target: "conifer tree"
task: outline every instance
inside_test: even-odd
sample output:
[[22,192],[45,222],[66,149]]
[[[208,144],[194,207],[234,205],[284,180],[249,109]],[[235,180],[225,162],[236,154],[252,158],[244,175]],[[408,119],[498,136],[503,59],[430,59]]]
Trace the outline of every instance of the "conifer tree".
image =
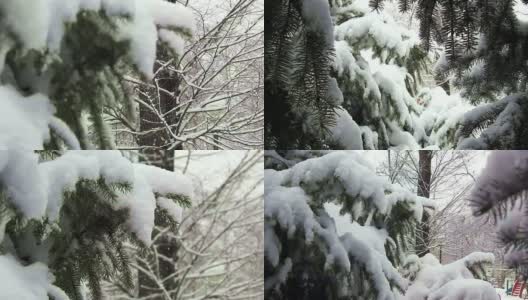
[[[513,149],[526,148],[526,126],[523,126],[523,119],[527,117],[526,98],[528,73],[525,67],[528,59],[526,28],[526,21],[521,21],[515,11],[515,6],[521,3],[528,4],[527,0],[517,1],[513,0],[499,1],[478,0],[474,1],[467,0],[461,1],[445,0],[419,1],[399,0],[401,11],[407,11],[413,3],[417,5],[420,24],[420,34],[425,50],[429,49],[433,39],[443,44],[445,51],[444,57],[437,63],[436,72],[444,78],[454,77],[453,84],[461,90],[463,95],[474,103],[489,103],[489,105],[476,109],[467,115],[457,134],[458,148],[483,149]],[[371,6],[376,9],[382,8],[384,0],[370,0]]]
[[[0,88],[10,88],[13,92],[9,99],[20,116],[28,113],[22,105],[23,98],[38,95],[43,97],[38,103],[48,106],[46,111],[36,113],[37,120],[26,117],[28,123],[41,122],[50,133],[46,129],[42,143],[49,148],[95,148],[107,149],[116,147],[104,115],[111,111],[120,111],[130,123],[136,122],[137,114],[133,98],[124,83],[123,77],[128,74],[138,74],[145,80],[152,78],[157,45],[165,44],[172,45],[171,40],[174,36],[185,37],[191,34],[194,21],[191,12],[178,3],[171,3],[159,0],[151,1],[116,1],[104,0],[46,1],[40,0],[31,5],[25,5],[15,0],[8,0],[0,2]],[[17,118],[6,113],[6,117]]]
[[[430,205],[429,201],[390,183],[370,169],[370,164],[357,152],[340,151],[332,153],[305,151],[280,152],[268,151],[266,164],[283,170],[265,169],[265,291],[267,299],[394,299],[405,291],[408,281],[399,274],[396,268],[401,265],[406,254],[413,251],[415,224],[421,220],[424,207]],[[340,215],[349,214],[351,225],[345,234],[339,236],[334,221],[325,208],[325,204],[331,202],[341,206]]]
[[[101,151],[43,152],[39,154],[21,150],[15,151],[0,151],[2,162],[0,169],[0,225],[0,262],[2,269],[8,268],[16,280],[13,287],[1,286],[0,293],[1,299],[11,296],[15,298],[34,299],[85,299],[82,286],[86,284],[89,290],[91,299],[103,299],[104,295],[101,286],[102,280],[117,279],[130,289],[134,286],[130,257],[124,247],[125,241],[137,244],[139,248],[150,246],[155,219],[172,220],[171,210],[176,206],[188,206],[192,188],[189,180],[180,174],[138,164],[133,164],[116,152]],[[25,272],[34,272],[32,276],[25,276]]]
[[414,33],[400,26],[389,16],[380,12],[372,11],[365,0],[345,0],[343,1],[333,1],[332,9],[335,26],[335,36],[336,58],[334,66],[339,88],[343,93],[343,106],[349,113],[354,121],[360,126],[364,149],[387,149],[393,146],[405,146],[415,148],[427,145],[427,137],[420,123],[416,121],[423,108],[415,102],[422,82],[421,76],[427,69],[427,53],[420,48]]
[[334,124],[335,114],[334,110],[340,103],[340,97],[335,95],[336,88],[335,81],[330,79],[330,69],[334,51],[333,40],[333,31],[329,8],[327,0],[278,0],[280,1],[265,1],[265,117],[265,144],[267,149],[303,149],[307,148],[320,149],[325,147],[325,136],[328,132],[328,128]]

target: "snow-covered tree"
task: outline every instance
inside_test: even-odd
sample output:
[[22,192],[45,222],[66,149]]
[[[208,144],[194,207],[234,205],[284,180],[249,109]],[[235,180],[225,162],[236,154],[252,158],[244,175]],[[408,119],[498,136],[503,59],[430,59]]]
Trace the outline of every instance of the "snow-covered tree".
[[491,284],[485,281],[486,277],[485,267],[493,263],[494,259],[493,255],[489,253],[474,252],[465,257],[446,265],[441,265],[437,258],[430,254],[420,258],[415,255],[408,256],[402,268],[403,275],[411,281],[411,283],[403,299],[410,300],[446,300],[450,299],[465,300],[497,300],[497,293]]
[[[421,76],[427,69],[427,53],[419,47],[419,40],[415,33],[401,26],[389,15],[374,11],[369,7],[367,0],[333,1],[332,11],[335,23],[335,45],[336,51],[335,68],[338,80],[338,85],[343,94],[343,106],[357,124],[361,126],[361,139],[365,149],[387,149],[392,146],[408,145],[407,147],[418,148],[417,142],[423,146],[427,144],[421,124],[414,120],[422,109],[415,99],[421,83]],[[340,138],[348,133],[344,131]]]
[[[398,17],[381,10],[372,10],[368,0],[312,0],[308,1],[294,1],[270,2],[268,8],[266,34],[266,91],[267,113],[265,133],[268,149],[388,149],[393,147],[417,149],[427,147],[454,148],[457,143],[457,130],[463,122],[465,112],[475,108],[456,93],[448,94],[439,87],[427,88],[422,77],[431,75],[433,55],[421,47],[418,35],[399,21]],[[298,38],[304,34],[308,36],[319,34],[324,43],[319,43],[317,47]],[[329,60],[322,54],[335,53]],[[316,65],[310,62],[313,58],[320,58]],[[313,87],[319,89],[319,94],[312,92]],[[322,81],[311,80],[314,75]]]
[[[401,11],[408,11],[416,1],[417,15],[420,22],[420,36],[426,49],[436,40],[444,46],[445,52],[436,65],[435,72],[443,77],[451,80],[454,85],[462,91],[462,95],[475,103],[490,103],[482,108],[478,108],[466,115],[457,135],[458,148],[467,149],[500,149],[525,148],[527,135],[523,120],[526,116],[526,97],[528,72],[525,67],[528,59],[526,46],[527,37],[526,33],[527,21],[519,10],[528,4],[527,0],[487,1],[482,0],[470,1],[417,1],[399,0]],[[371,7],[379,9],[385,0],[371,0]]]
[[517,267],[522,274],[528,275],[527,252],[527,238],[526,234],[528,217],[525,205],[528,174],[528,152],[522,151],[494,151],[489,157],[486,166],[478,178],[469,198],[474,216],[488,215],[497,223],[497,236],[505,251],[504,262],[511,267]]
[[[342,298],[365,299],[394,299],[406,290],[408,282],[396,269],[409,252],[413,251],[415,225],[422,219],[424,207],[432,204],[428,200],[391,183],[385,178],[376,175],[374,169],[361,153],[350,151],[324,152],[304,151],[293,151],[289,153],[268,151],[266,165],[277,167],[283,170],[265,169],[265,290],[267,299],[338,299]],[[351,224],[344,235],[338,236],[334,220],[324,208],[329,201],[341,206],[341,214],[349,216]]]
[[266,149],[321,149],[325,147],[325,141],[329,127],[333,125],[336,117],[334,109],[339,105],[342,99],[335,80],[330,77],[332,58],[334,52],[333,37],[333,29],[328,0],[281,0],[279,1],[265,1],[265,10],[270,13],[265,13],[265,115],[265,139]]
[[137,118],[133,99],[122,78],[127,74],[137,74],[146,80],[152,78],[157,44],[167,43],[178,54],[180,40],[193,34],[194,19],[192,13],[178,3],[172,3],[159,0],[112,1],[108,0],[38,0],[29,4],[14,0],[5,0],[0,3],[0,97],[5,105],[0,113],[2,136],[2,144],[14,144],[32,149],[45,147],[52,148],[86,148],[95,147],[105,149],[115,147],[114,139],[104,118],[106,113],[112,111],[121,111],[127,122],[134,122]]
[[124,247],[125,242],[133,243],[143,248],[150,246],[152,242],[151,236],[156,218],[166,218],[176,222],[180,221],[174,213],[189,205],[193,190],[191,181],[178,171],[172,172],[145,165],[132,163],[118,152],[96,151],[42,152],[38,153],[18,150],[0,150],[0,275],[0,299],[85,299],[83,286],[88,286],[90,299],[103,299],[102,280],[119,279],[126,286],[131,287],[135,284],[132,279],[131,255]]

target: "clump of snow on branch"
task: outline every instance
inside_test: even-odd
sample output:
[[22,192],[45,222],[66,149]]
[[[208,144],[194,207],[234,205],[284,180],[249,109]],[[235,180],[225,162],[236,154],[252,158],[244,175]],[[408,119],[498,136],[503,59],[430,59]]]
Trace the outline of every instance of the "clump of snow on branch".
[[[134,0],[130,1],[124,0],[36,0],[29,6],[25,3],[15,0],[7,0],[0,3],[0,8],[7,27],[23,45],[25,49],[30,49],[59,51],[65,31],[66,23],[75,22],[78,13],[84,10],[102,11],[109,16],[125,16],[132,18],[121,25],[122,37],[131,41],[132,51],[131,55],[139,69],[148,76],[152,78],[152,67],[154,63],[156,44],[158,37],[158,27],[172,29],[176,28],[187,30],[189,34],[193,31],[194,18],[190,10],[177,3],[171,3],[160,0]],[[179,45],[175,52],[181,51]],[[167,37],[167,33],[162,33],[163,37]],[[31,20],[31,22],[25,22],[20,20]]]
[[0,85],[0,98],[3,102],[3,107],[0,111],[0,149],[12,148],[33,150],[36,149],[42,149],[44,144],[50,137],[49,126],[53,125],[57,131],[61,127],[65,132],[71,133],[68,127],[63,124],[54,123],[53,113],[55,113],[55,109],[47,97],[41,94],[37,94],[27,97],[20,95],[13,87]]
[[[376,133],[387,147],[391,146],[409,148],[421,148],[413,137],[413,132],[419,132],[423,131],[416,119],[420,109],[408,87],[412,77],[406,67],[406,61],[412,58],[412,51],[419,45],[419,40],[416,34],[397,24],[389,15],[368,9],[368,1],[358,0],[345,3],[337,3],[334,8],[335,18],[344,21],[335,26],[335,38],[336,58],[334,64],[340,83],[340,87],[345,95],[344,105],[355,119],[365,119],[369,128]],[[368,147],[376,145],[369,142]],[[379,118],[381,122],[374,122]],[[361,109],[356,108],[361,104]]]
[[[523,104],[527,99],[524,94],[513,94],[505,97],[499,101],[492,103],[482,105],[464,115],[462,126],[457,133],[458,144],[457,149],[471,149],[475,150],[490,149],[506,149],[515,148],[514,141],[520,138],[515,134],[523,125]],[[470,135],[482,125],[492,121],[494,122],[486,128],[476,137]]]
[[491,214],[499,217],[497,235],[499,240],[505,248],[506,253],[504,257],[505,263],[512,267],[525,267],[527,258],[526,250],[522,247],[516,246],[526,241],[526,231],[528,228],[528,218],[526,214],[526,210],[522,208],[528,175],[528,153],[525,151],[515,151],[495,151],[490,154],[486,166],[481,173],[470,195],[470,200],[474,215]]
[[[176,32],[191,35],[194,30],[194,17],[191,10],[178,3],[171,3],[160,0],[42,0],[32,1],[31,5],[17,0],[0,1],[0,11],[2,27],[0,31],[0,75],[12,76],[12,70],[4,68],[8,51],[25,55],[31,50],[45,54],[42,68],[47,70],[41,75],[45,80],[37,79],[33,82],[44,81],[50,79],[49,64],[54,60],[66,60],[61,56],[64,51],[64,38],[67,28],[76,22],[79,15],[84,12],[93,11],[114,19],[118,32],[115,42],[130,41],[129,56],[140,72],[149,78],[153,77],[153,67],[156,56],[156,46],[158,39],[165,41],[177,54],[181,54],[184,42],[181,37],[175,38]],[[5,106],[0,113],[0,148],[42,149],[44,144],[50,140],[50,130],[71,149],[80,149],[79,141],[64,122],[54,117],[56,110],[48,97],[39,93],[26,97],[13,87],[6,85],[0,85],[0,97],[4,102]],[[49,83],[42,83],[43,87],[37,90],[43,92],[49,89]],[[64,99],[53,99],[58,101]]]
[[[345,151],[331,153],[318,158],[310,159],[299,163],[289,170],[281,171],[281,184],[288,186],[301,186],[308,194],[326,189],[329,190],[328,194],[323,194],[325,199],[344,194],[351,197],[359,197],[365,199],[369,199],[380,213],[385,214],[389,214],[393,205],[400,201],[411,201],[420,207],[423,203],[430,204],[429,200],[415,195],[404,189],[401,186],[392,184],[385,178],[376,175],[371,164],[359,153]],[[329,181],[335,186],[332,190],[328,188]]]
[[[62,193],[74,189],[76,183],[81,179],[94,180],[101,178],[108,184],[124,182],[131,183],[133,188],[132,193],[121,193],[119,201],[113,204],[117,209],[127,207],[130,212],[129,226],[131,231],[135,233],[139,239],[148,245],[151,241],[151,233],[154,226],[154,211],[156,207],[157,195],[177,194],[186,197],[192,197],[192,185],[189,179],[178,171],[172,172],[156,168],[131,163],[118,152],[110,151],[70,151],[54,160],[39,163],[37,154],[27,151],[0,151],[4,163],[0,165],[0,181],[6,188],[9,200],[27,219],[47,217],[52,221],[57,220],[64,200]],[[165,200],[161,200],[163,209],[169,208]],[[175,212],[174,207],[170,207],[171,212]]]
[[[289,277],[284,275],[291,270],[291,257],[281,261],[283,246],[275,230],[278,225],[286,233],[289,240],[302,237],[307,245],[318,248],[325,256],[324,270],[333,268],[339,272],[349,273],[358,264],[364,267],[366,271],[373,279],[373,284],[379,299],[397,299],[392,287],[396,286],[399,290],[405,290],[408,283],[397,271],[388,259],[385,250],[385,245],[394,243],[385,230],[377,228],[368,223],[364,225],[352,223],[352,230],[341,236],[338,236],[334,221],[324,209],[314,208],[318,203],[340,199],[364,199],[373,204],[370,209],[356,207],[354,214],[369,215],[375,211],[383,215],[389,214],[393,206],[401,202],[407,203],[417,220],[421,220],[424,205],[431,206],[430,202],[407,191],[401,187],[390,183],[387,179],[376,175],[373,166],[359,153],[347,151],[338,151],[300,162],[289,169],[280,171],[265,170],[265,259],[277,270],[275,274],[266,279],[267,289],[278,288]],[[345,279],[339,282],[341,297],[354,290],[354,280],[349,281]]]
[[357,124],[352,118],[346,110],[339,108],[336,112],[336,116],[335,125],[330,128],[331,135],[330,140],[335,142],[338,145],[344,149],[349,150],[363,150],[362,133],[360,128]]
[[[390,16],[376,12],[369,11],[367,12],[363,11],[363,16],[350,19],[337,26],[335,30],[337,40],[346,40],[351,44],[358,44],[358,42],[365,44],[370,44],[375,43],[377,47],[390,49],[395,52],[398,56],[403,57],[408,56],[411,49],[420,42],[416,34],[396,24]],[[384,62],[389,56],[389,52],[385,52],[382,56]],[[340,8],[341,13],[345,12],[350,8],[345,7]],[[358,6],[352,5],[350,10],[356,10]],[[356,2],[369,2],[367,1],[353,1]]]
[[405,300],[423,300],[427,299],[444,300],[450,299],[471,300],[496,300],[497,296],[495,290],[491,284],[483,280],[474,278],[475,273],[479,275],[484,270],[480,269],[483,265],[494,263],[494,255],[490,253],[475,252],[455,262],[445,265],[441,265],[439,261],[430,253],[419,259],[416,255],[409,257],[405,265],[408,269],[406,271],[406,275],[411,275],[414,279],[405,294]]
[[49,294],[58,300],[65,300],[69,299],[66,294],[52,284],[53,277],[46,266],[39,262],[24,266],[14,257],[10,255],[0,255],[0,296],[3,299],[19,299],[34,300],[47,299]]
[[427,88],[422,89],[416,98],[423,107],[416,120],[424,130],[422,132],[416,131],[414,136],[417,140],[426,139],[429,145],[434,145],[440,148],[454,148],[456,141],[456,132],[459,125],[464,122],[467,113],[476,107],[470,104],[458,94],[448,95],[441,87],[436,87],[431,89]]

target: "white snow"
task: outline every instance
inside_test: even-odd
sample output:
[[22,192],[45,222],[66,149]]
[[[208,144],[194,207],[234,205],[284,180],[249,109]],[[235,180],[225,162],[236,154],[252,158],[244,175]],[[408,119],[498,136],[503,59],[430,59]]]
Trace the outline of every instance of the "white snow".
[[330,139],[340,146],[344,149],[351,150],[363,150],[362,134],[360,129],[356,122],[352,118],[347,111],[339,107],[336,112],[336,124],[330,128],[331,135]]
[[117,208],[128,207],[130,216],[128,224],[132,232],[136,234],[137,238],[148,246],[151,244],[151,235],[154,227],[155,217],[154,215],[156,207],[156,199],[144,176],[135,176],[133,183],[133,191],[129,194],[122,194],[117,204]]
[[[152,77],[152,68],[155,57],[156,42],[158,38],[157,25],[168,30],[178,29],[191,34],[194,30],[194,18],[191,10],[178,3],[172,3],[160,0],[34,0],[29,6],[25,1],[13,0],[0,1],[0,10],[8,27],[22,43],[25,49],[48,49],[54,52],[59,51],[65,28],[65,23],[75,21],[79,10],[101,10],[109,16],[122,15],[130,16],[131,20],[120,26],[122,37],[131,40],[132,51],[131,55],[139,69],[147,76]],[[181,43],[172,37],[170,44],[180,50]],[[160,35],[166,38],[170,35],[165,32]],[[21,20],[32,20],[27,22]]]
[[139,174],[144,177],[153,191],[162,194],[167,194],[171,193],[192,197],[193,193],[192,182],[178,170],[170,171],[143,164],[134,164],[134,170],[136,174]]
[[[314,236],[314,227],[317,226],[311,209],[307,203],[308,197],[300,187],[284,187],[280,186],[274,188],[271,192],[266,195],[266,202],[264,216],[277,222],[283,229],[287,230],[288,236],[291,237],[295,234],[300,224],[301,229],[304,234],[305,238],[308,243],[312,241]],[[278,261],[278,259],[272,258],[272,261]]]
[[178,171],[172,172],[149,166],[131,163],[117,151],[69,151],[57,158],[46,162],[38,163],[38,156],[35,152],[10,150],[11,151],[0,151],[0,182],[6,189],[9,196],[8,200],[27,218],[39,218],[46,216],[52,221],[57,220],[64,200],[63,193],[74,188],[75,184],[81,179],[97,180],[102,177],[107,184],[128,182],[133,185],[133,190],[129,193],[121,193],[117,203],[110,203],[117,208],[129,207],[130,217],[129,222],[130,230],[136,234],[145,244],[149,245],[152,230],[154,225],[154,213],[157,203],[177,219],[181,219],[181,211],[174,202],[171,206],[166,200],[156,200],[157,194],[161,197],[168,194],[174,194],[189,197],[193,196],[193,188],[190,180]]
[[[413,136],[412,132],[423,132],[420,122],[416,122],[416,113],[421,110],[407,88],[407,82],[411,77],[403,63],[399,62],[408,59],[412,49],[418,45],[419,40],[415,34],[396,23],[389,15],[368,9],[368,1],[361,0],[346,4],[340,3],[335,10],[348,19],[335,27],[335,38],[336,58],[334,64],[334,68],[341,80],[349,80],[347,89],[363,89],[362,99],[345,99],[345,102],[350,102],[356,106],[361,105],[370,118],[381,117],[385,128],[381,129],[377,124],[368,124],[371,132],[388,140],[389,145],[399,149],[417,149],[422,148]],[[362,131],[366,133],[365,140],[365,148],[373,148],[376,144],[368,131]],[[379,129],[381,132],[372,132]]]
[[60,300],[68,298],[60,290],[52,285],[52,277],[45,265],[41,263],[36,263],[26,266],[21,265],[12,255],[0,255],[0,299],[13,299],[36,300],[48,299],[48,293],[55,296]]
[[53,116],[55,110],[48,98],[41,94],[35,94],[29,97],[22,97],[13,87],[0,85],[0,98],[3,104],[0,113],[0,149],[14,148],[21,149],[32,149],[30,150],[42,149],[45,141],[49,140],[49,124],[53,122]]
[[44,214],[47,204],[45,199],[46,191],[46,187],[44,183],[38,167],[38,155],[34,152],[12,149],[10,150],[4,150],[0,151],[0,155],[5,163],[0,167],[0,181],[4,187],[8,195],[16,208],[29,218],[37,218]]
[[498,296],[492,285],[486,281],[474,279],[460,279],[462,280],[451,281],[449,282],[439,289],[430,294],[427,299],[434,300],[449,300],[453,299],[462,300],[498,300]]
[[452,299],[471,300],[494,300],[498,299],[495,289],[486,281],[474,279],[473,275],[470,269],[479,264],[491,264],[494,260],[493,254],[489,253],[485,253],[475,252],[455,262],[442,266],[432,254],[428,254],[423,257],[418,259],[415,255],[411,256],[406,263],[412,268],[407,273],[417,273],[416,277],[405,294],[405,300],[423,300],[427,299],[444,300]]
[[333,25],[330,14],[329,4],[327,0],[301,0],[302,10],[302,15],[305,20],[306,24],[308,30],[318,33],[324,38],[324,42],[330,45],[333,43]]
[[[460,140],[457,149],[472,149],[476,150],[483,149],[508,147],[512,147],[512,144],[515,139],[516,128],[522,126],[524,117],[521,103],[526,100],[526,96],[521,93],[517,93],[505,97],[501,100],[493,103],[482,105],[464,115],[464,123],[470,126],[478,124],[478,120],[484,116],[487,119],[495,119],[493,123],[481,132],[480,136],[476,137],[471,137],[461,136],[458,132],[457,136]],[[503,146],[501,141],[505,141]]]
[[[418,205],[422,205],[422,199],[398,186],[390,184],[386,178],[377,176],[371,164],[359,153],[348,151],[337,151],[323,156],[319,158],[308,159],[295,165],[293,168],[279,172],[280,180],[283,185],[298,186],[302,185],[306,193],[318,193],[320,189],[324,186],[324,190],[328,190],[326,197],[330,197],[338,194],[342,191],[349,196],[354,198],[359,197],[371,201],[381,214],[385,214],[389,212],[394,204],[400,201],[408,201]],[[334,188],[329,188],[328,183],[333,183]],[[266,172],[265,176],[271,175]],[[401,194],[405,196],[398,196]]]
[[166,42],[177,55],[182,55],[184,52],[185,41],[181,36],[177,34],[172,31],[164,29],[160,29],[159,31],[159,35],[160,39]]
[[351,44],[355,44],[359,41],[366,44],[372,42],[368,40],[371,39],[381,48],[387,48],[392,50],[401,57],[407,56],[411,48],[419,43],[418,35],[396,24],[390,16],[373,11],[362,16],[358,16],[350,19],[335,27],[336,40],[346,40]]
[[183,208],[179,206],[171,199],[163,197],[158,197],[157,200],[158,205],[163,209],[166,210],[168,214],[172,217],[174,221],[179,222],[182,220]]
[[[406,288],[408,283],[391,264],[385,253],[385,245],[393,243],[386,230],[371,226],[367,220],[363,226],[354,222],[348,224],[346,232],[339,237],[334,218],[327,211],[330,204],[324,202],[345,199],[344,195],[351,197],[350,201],[363,199],[374,206],[368,210],[362,206],[354,206],[354,217],[370,215],[375,211],[386,215],[396,203],[403,201],[408,202],[416,218],[421,218],[425,201],[400,187],[389,183],[387,179],[376,175],[374,168],[361,154],[355,151],[336,151],[300,162],[289,169],[279,171],[265,170],[265,259],[276,268],[276,273],[270,277],[274,281],[266,284],[267,290],[279,283],[278,278],[283,269],[289,266],[287,261],[281,261],[282,245],[274,231],[277,225],[286,233],[289,239],[301,237],[307,244],[319,248],[325,255],[325,269],[335,268],[340,272],[350,272],[355,265],[361,265],[372,278],[379,300],[397,299],[396,294],[391,287],[390,282],[402,289]],[[340,285],[344,296],[348,289],[353,290],[356,283],[345,279]],[[324,209],[317,208],[319,203],[324,203]],[[342,218],[351,218],[348,214]]]
[[[432,89],[424,88],[418,93],[417,100],[425,107],[416,120],[424,130],[424,134],[428,135],[429,144],[437,145],[441,148],[453,148],[455,140],[455,132],[458,126],[464,120],[466,113],[476,108],[470,104],[457,93],[448,96],[445,91],[440,87],[436,87]],[[415,135],[416,140],[423,137]]]

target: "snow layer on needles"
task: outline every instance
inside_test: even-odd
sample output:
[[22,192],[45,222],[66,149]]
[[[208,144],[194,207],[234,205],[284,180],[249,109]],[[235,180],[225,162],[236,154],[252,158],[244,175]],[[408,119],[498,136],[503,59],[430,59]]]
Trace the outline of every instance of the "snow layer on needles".
[[177,221],[181,220],[181,210],[172,200],[162,197],[156,200],[155,194],[167,194],[171,193],[191,197],[192,195],[192,184],[190,180],[178,171],[172,172],[151,166],[139,164],[134,164],[134,180],[132,193],[122,195],[121,199],[127,208],[129,207],[131,216],[129,225],[136,234],[145,244],[150,245],[151,241],[151,235],[154,224],[154,212],[156,208],[156,203],[165,210]]
[[21,265],[15,258],[10,255],[0,255],[0,299],[14,299],[35,300],[48,299],[48,293],[55,295],[58,300],[68,299],[64,293],[60,291],[51,284],[51,276],[48,272],[48,268],[43,263],[36,263],[26,266]]
[[[65,23],[75,21],[78,12],[82,10],[102,10],[109,16],[124,15],[129,16],[133,19],[121,27],[123,38],[131,39],[132,57],[140,70],[148,76],[152,76],[152,68],[155,56],[156,43],[158,36],[157,26],[173,29],[178,28],[192,34],[194,27],[194,19],[191,11],[179,3],[171,3],[160,0],[33,0],[30,6],[25,1],[15,0],[2,0],[0,4],[0,11],[7,26],[22,43],[26,49],[43,49],[47,48],[54,52],[59,50],[65,29]],[[168,43],[179,48],[174,51],[180,51],[180,44]]]
[[29,218],[34,218],[42,216],[46,208],[45,193],[46,187],[42,179],[42,176],[38,168],[38,155],[29,151],[24,151],[13,149],[11,150],[0,150],[1,159],[4,163],[0,165],[0,181],[5,188],[7,193],[11,198],[16,208]]
[[337,234],[333,220],[324,210],[318,210],[315,215],[307,203],[310,198],[300,187],[286,187],[278,186],[265,197],[265,216],[267,220],[265,235],[266,236],[265,251],[266,259],[279,270],[280,276],[271,277],[271,280],[284,282],[288,274],[283,274],[285,269],[289,272],[292,263],[288,260],[281,264],[279,259],[282,248],[278,239],[273,231],[274,221],[287,232],[289,238],[293,238],[294,234],[299,233],[304,235],[307,244],[316,243],[326,255],[325,269],[336,265],[339,269],[348,273],[351,269],[351,258],[365,266],[366,270],[374,279],[378,293],[378,299],[395,299],[387,277],[404,289],[407,285],[407,281],[401,277],[385,256],[384,245],[387,238],[387,233],[370,227],[364,227],[357,224],[351,233],[347,233],[340,237]]
[[[429,133],[429,143],[443,147],[452,147],[452,144],[447,144],[447,140],[452,140],[447,136],[454,133],[457,127],[464,119],[466,113],[476,107],[468,103],[458,94],[448,95],[440,86],[432,89],[422,89],[418,96],[418,101],[424,104],[424,108],[417,120],[427,133]],[[414,136],[418,139],[422,138],[419,136]]]
[[363,150],[362,134],[361,130],[357,124],[352,118],[348,112],[342,108],[338,108],[336,112],[336,124],[330,128],[331,136],[331,140],[333,141],[344,149],[349,150]]
[[331,20],[329,4],[327,0],[302,0],[302,15],[306,22],[308,30],[318,33],[323,37],[325,42],[330,46],[333,42],[333,32],[332,34],[333,27],[332,18]]
[[193,191],[191,181],[178,170],[170,171],[147,165],[141,164],[134,164],[134,169],[136,174],[139,174],[145,178],[150,186],[152,187],[153,191],[162,194],[167,194],[171,193],[192,197]]
[[80,145],[75,135],[67,125],[59,119],[53,116],[55,112],[55,108],[47,97],[41,94],[37,94],[27,97],[23,96],[11,86],[0,86],[0,96],[3,106],[0,112],[0,149],[19,149],[36,150],[43,149],[44,143],[48,141],[50,137],[50,129],[58,136],[72,149],[79,149]]
[[[74,188],[76,183],[81,179],[96,180],[102,177],[108,184],[129,182],[134,189],[129,193],[121,194],[117,203],[112,203],[117,208],[128,208],[130,213],[129,228],[146,244],[150,244],[152,229],[154,225],[154,213],[157,201],[155,196],[169,193],[192,197],[192,186],[191,181],[179,172],[173,172],[137,164],[132,164],[117,151],[70,151],[55,159],[46,162],[38,163],[38,155],[29,151],[0,151],[0,182],[6,189],[10,200],[17,209],[27,218],[39,218],[46,216],[52,221],[57,220],[64,200],[63,193]],[[177,216],[177,211],[173,205],[169,205],[166,200],[161,200],[160,206]]]
[[[302,232],[304,232],[305,238],[309,244],[314,238],[313,231],[317,223],[314,219],[314,215],[307,203],[308,197],[300,187],[286,187],[278,186],[280,187],[275,187],[273,191],[266,195],[265,216],[276,221],[282,228],[287,229],[288,235],[291,239],[299,227],[302,227]],[[272,259],[272,261],[278,261],[278,259]]]
[[418,44],[419,40],[417,36],[411,32],[396,24],[393,19],[389,16],[373,11],[362,16],[353,18],[342,23],[335,28],[336,40],[348,40],[351,45],[361,41],[368,44],[368,40],[363,40],[365,37],[373,39],[380,48],[387,48],[392,50],[401,57],[407,56],[412,48]]
[[134,173],[131,165],[119,152],[113,151],[70,151],[56,159],[39,164],[39,170],[47,187],[47,203],[46,214],[52,221],[57,219],[63,202],[63,192],[66,190],[73,190],[77,182],[81,179],[96,180],[100,177],[103,177],[107,183],[132,182],[134,178]]
[[528,179],[528,152],[524,151],[515,151],[493,151],[488,157],[486,166],[482,171],[474,187],[471,192],[470,196],[473,206],[473,211],[476,213],[486,210],[498,205],[509,197],[521,191],[526,189],[526,183]]
[[0,111],[0,149],[12,148],[25,149],[42,149],[45,141],[49,139],[49,124],[52,120],[55,110],[48,98],[40,94],[36,94],[30,97],[23,97],[13,88],[9,86],[0,86],[0,99],[3,105]]
[[[422,199],[404,191],[401,187],[390,184],[386,179],[375,175],[373,166],[360,153],[349,151],[338,151],[300,162],[289,169],[281,171],[265,170],[265,258],[281,275],[271,276],[273,283],[266,284],[268,289],[276,284],[285,280],[283,271],[291,269],[290,261],[281,261],[282,244],[275,232],[277,224],[287,235],[289,240],[301,236],[307,244],[319,248],[325,255],[325,269],[335,267],[338,271],[351,272],[352,263],[362,265],[373,279],[378,300],[396,299],[389,282],[394,283],[402,289],[406,289],[408,283],[406,279],[402,278],[387,258],[385,252],[385,244],[391,240],[385,230],[353,223],[349,231],[342,236],[338,236],[334,220],[324,209],[312,209],[311,204],[317,206],[316,201],[322,201],[319,197],[333,199],[343,193],[353,197],[361,197],[371,201],[381,213],[388,213],[394,204],[400,201],[408,201],[416,211],[416,217],[421,217],[422,207]],[[354,288],[345,284],[342,289]],[[280,282],[277,277],[284,278]],[[315,195],[319,196],[316,200]]]
[[496,295],[495,291],[491,285],[484,281],[474,279],[473,275],[470,269],[478,264],[486,264],[493,263],[494,259],[493,254],[476,252],[469,255],[455,262],[442,266],[432,254],[428,254],[421,258],[417,263],[420,269],[413,283],[406,292],[404,300],[423,300],[427,299],[444,300],[452,299],[471,300],[496,300]]
[[449,300],[453,299],[464,300],[497,300],[497,294],[495,290],[491,284],[485,281],[476,279],[460,279],[462,280],[451,281],[438,290],[429,295],[427,299],[432,300]]
[[[405,190],[399,186],[389,183],[387,179],[376,175],[373,166],[359,153],[344,151],[339,151],[328,154],[318,158],[309,159],[299,163],[290,169],[278,172],[281,176],[280,181],[283,185],[302,186],[307,193],[316,192],[323,190],[329,190],[330,196],[341,192],[342,191],[350,197],[359,197],[370,200],[382,214],[389,213],[393,205],[400,201],[407,201],[416,203],[419,206],[423,205],[422,201],[423,199]],[[328,180],[333,178],[337,180],[335,188],[331,189],[328,185]],[[388,197],[386,191],[392,192]]]
[[384,252],[380,252],[375,248],[369,247],[371,246],[362,239],[360,234],[359,237],[352,233],[346,233],[341,237],[341,241],[351,258],[364,264],[366,270],[372,277],[377,293],[377,299],[383,300],[394,299],[394,293],[390,287],[389,280],[395,283],[400,288],[405,289],[408,284],[407,280],[403,278],[393,266],[387,258]]

